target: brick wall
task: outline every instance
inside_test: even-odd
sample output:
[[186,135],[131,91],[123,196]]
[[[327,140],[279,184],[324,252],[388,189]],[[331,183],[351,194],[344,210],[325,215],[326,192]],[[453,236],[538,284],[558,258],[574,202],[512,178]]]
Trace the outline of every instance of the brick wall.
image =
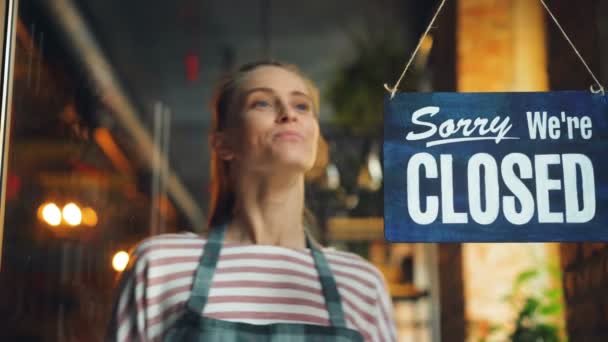
[[459,0],[457,11],[458,22],[457,27],[457,62],[458,90],[463,92],[476,91],[506,91],[512,81],[513,76],[513,57],[512,0],[497,1],[493,0]]
[[[458,0],[457,4],[457,90],[463,92],[486,91],[547,91],[545,28],[543,24],[543,11],[538,1],[520,0]],[[463,244],[462,249],[463,262],[461,267],[464,273],[465,316],[470,335],[481,334],[489,324],[507,326],[513,321],[517,311],[502,298],[511,291],[511,287],[518,274],[532,267],[540,260],[549,260],[557,256],[556,249],[544,244]],[[538,256],[533,260],[530,255]]]

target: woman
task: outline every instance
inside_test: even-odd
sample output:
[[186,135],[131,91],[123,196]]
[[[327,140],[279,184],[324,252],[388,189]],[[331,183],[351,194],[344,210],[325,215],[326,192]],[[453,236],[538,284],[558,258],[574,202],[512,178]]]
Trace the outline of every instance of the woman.
[[318,93],[312,83],[291,66],[272,62],[248,64],[229,77],[219,86],[214,105],[214,129],[211,136],[213,185],[209,233],[206,238],[191,233],[154,236],[144,241],[136,248],[130,269],[123,277],[110,332],[115,340],[287,341],[391,341],[396,339],[391,304],[382,276],[372,265],[353,254],[322,249],[307,236],[304,220],[304,175],[314,164],[320,135],[318,118],[319,108]]

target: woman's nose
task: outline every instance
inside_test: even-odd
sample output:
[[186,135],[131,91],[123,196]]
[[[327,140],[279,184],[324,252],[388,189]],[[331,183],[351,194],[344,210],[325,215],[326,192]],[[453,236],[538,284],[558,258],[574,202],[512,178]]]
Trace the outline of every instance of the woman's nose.
[[296,114],[293,109],[289,108],[290,107],[282,104],[277,104],[277,110],[278,108],[277,117],[277,122],[282,123],[289,122],[297,120],[297,118]]

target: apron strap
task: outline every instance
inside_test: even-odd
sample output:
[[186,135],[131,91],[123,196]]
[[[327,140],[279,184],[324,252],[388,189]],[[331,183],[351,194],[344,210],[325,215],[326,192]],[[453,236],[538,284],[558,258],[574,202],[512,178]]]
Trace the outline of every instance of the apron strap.
[[341,300],[334,277],[330,269],[323,252],[312,242],[307,233],[306,236],[307,244],[311,250],[314,261],[319,277],[322,289],[322,293],[324,297],[328,313],[331,326],[338,327],[346,327]]
[[[212,284],[212,280],[220,254],[226,229],[226,223],[219,226],[211,228],[200,260],[199,265],[194,277],[194,282],[190,297],[187,302],[187,308],[191,311],[200,315],[203,311],[208,299],[209,291]],[[340,296],[336,285],[335,280],[323,253],[311,240],[307,232],[306,237],[306,242],[311,251],[318,274],[329,317],[330,325],[336,327],[346,327]]]
[[194,282],[190,297],[187,303],[187,308],[198,314],[202,314],[208,298],[209,291],[211,287],[212,280],[219,257],[223,242],[226,228],[226,223],[219,226],[211,228],[205,245],[204,250],[199,262],[198,268],[195,274]]

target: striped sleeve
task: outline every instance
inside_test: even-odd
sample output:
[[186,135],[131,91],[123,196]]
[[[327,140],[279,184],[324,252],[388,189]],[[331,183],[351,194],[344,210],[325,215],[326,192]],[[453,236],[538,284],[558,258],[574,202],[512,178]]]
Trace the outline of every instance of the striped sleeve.
[[[332,250],[326,253],[340,289],[347,320],[352,319],[351,323],[364,337],[366,341],[381,342],[390,342],[397,341],[397,337],[393,304],[383,274],[373,265],[368,261],[353,253]],[[362,301],[357,300],[351,295],[357,292],[361,298],[368,297]]]
[[380,341],[397,341],[397,336],[394,312],[394,308],[384,277],[381,272],[375,269],[376,276],[378,280],[377,287],[377,303],[376,307],[377,311],[375,315],[379,332]]
[[146,269],[145,258],[140,258],[136,250],[131,255],[129,265],[126,270],[122,273],[120,281],[115,293],[116,293],[113,305],[113,310],[108,329],[107,336],[107,341],[145,341],[145,313],[142,306],[138,304],[138,299],[144,298],[145,284],[146,277],[142,277],[138,280],[144,284],[139,283],[136,275],[140,269]]
[[107,334],[109,341],[159,341],[168,328],[179,318],[183,311],[192,285],[192,280],[201,254],[204,248],[204,240],[192,233],[179,233],[153,236],[142,241],[131,254],[129,265],[123,273],[115,294],[114,306]]
[[[129,265],[129,269],[124,271],[121,275],[120,281],[116,291],[117,295],[115,295],[111,317],[107,332],[107,341],[124,341],[129,339],[132,333],[136,331],[137,322],[136,321],[137,313],[131,313],[136,306],[134,302],[135,294],[134,296],[135,285],[134,287],[133,269]],[[120,328],[125,326],[127,324],[127,328]],[[122,316],[127,313],[126,317]]]

